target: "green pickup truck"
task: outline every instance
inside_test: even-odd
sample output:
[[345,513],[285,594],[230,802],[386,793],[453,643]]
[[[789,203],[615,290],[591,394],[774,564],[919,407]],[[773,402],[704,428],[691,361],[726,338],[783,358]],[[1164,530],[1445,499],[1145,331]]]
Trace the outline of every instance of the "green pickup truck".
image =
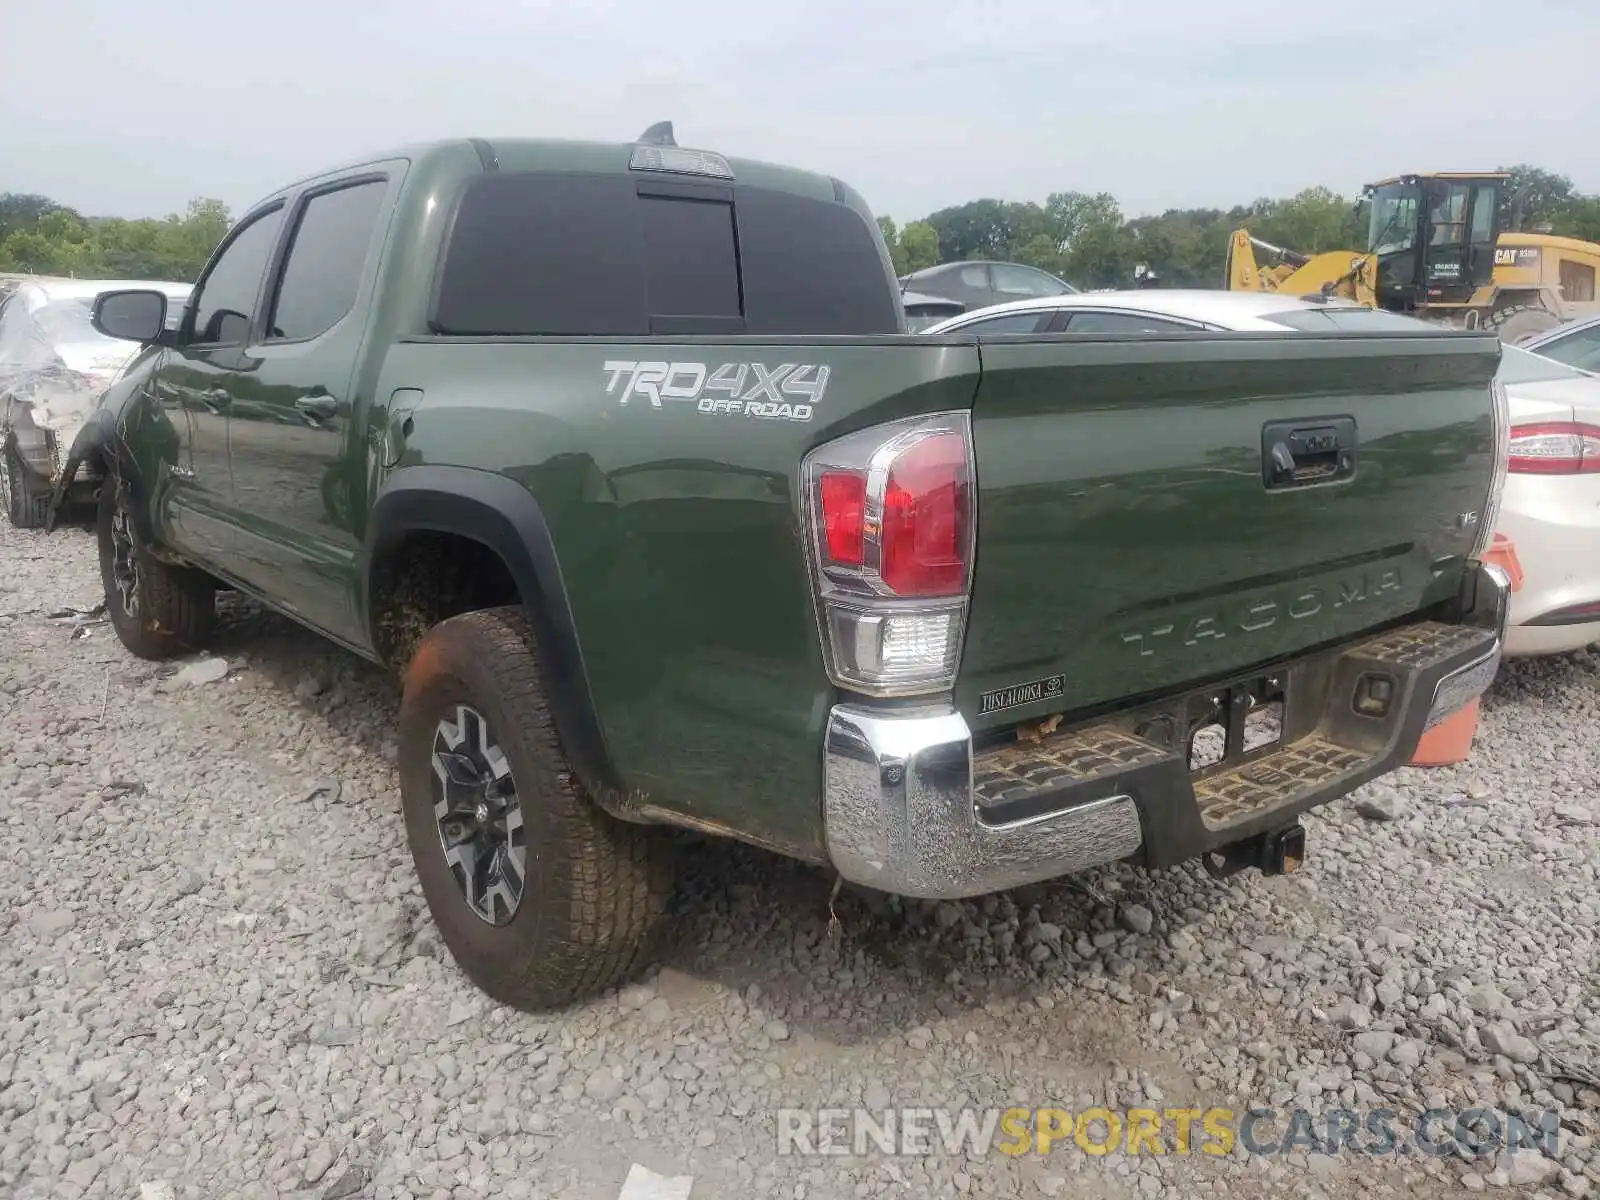
[[169,332],[163,293],[123,289],[97,298],[96,327],[145,346],[76,440],[69,459],[103,471],[98,540],[109,610],[124,645],[148,658],[203,645],[219,587],[245,592],[403,677],[398,766],[406,830],[433,919],[464,971],[494,998],[531,1008],[610,987],[644,962],[671,888],[668,826],[735,838],[825,866],[850,883],[920,898],[969,897],[1125,859],[1158,868],[1201,857],[1213,872],[1294,870],[1305,852],[1297,816],[1408,760],[1424,730],[1486,688],[1498,664],[1507,579],[1480,559],[1493,524],[1506,431],[1494,336],[1456,333],[908,335],[891,265],[868,206],[839,179],[678,147],[667,125],[632,143],[447,140],[356,163],[289,186],[251,210],[227,236]]

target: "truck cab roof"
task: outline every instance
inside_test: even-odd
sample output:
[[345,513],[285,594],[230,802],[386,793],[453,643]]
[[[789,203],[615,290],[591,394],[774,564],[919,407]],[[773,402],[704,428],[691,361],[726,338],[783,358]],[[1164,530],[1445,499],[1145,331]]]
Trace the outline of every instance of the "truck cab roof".
[[[280,188],[259,202],[263,205],[324,178],[379,163],[405,160],[421,165],[437,160],[461,159],[463,149],[475,156],[482,172],[556,172],[627,175],[631,170],[634,153],[645,143],[522,137],[459,137],[411,143],[351,159]],[[850,187],[835,177],[742,157],[730,157],[701,147],[670,147],[715,155],[733,172],[728,182],[819,199],[848,203],[871,215],[864,201]]]

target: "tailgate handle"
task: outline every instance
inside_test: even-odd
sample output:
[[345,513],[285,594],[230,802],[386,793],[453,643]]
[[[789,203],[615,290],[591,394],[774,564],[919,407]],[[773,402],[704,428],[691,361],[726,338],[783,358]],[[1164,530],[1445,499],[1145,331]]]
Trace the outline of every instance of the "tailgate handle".
[[1354,476],[1357,459],[1357,438],[1355,420],[1349,416],[1293,422],[1269,422],[1262,429],[1263,478],[1268,491],[1323,485],[1342,481]]

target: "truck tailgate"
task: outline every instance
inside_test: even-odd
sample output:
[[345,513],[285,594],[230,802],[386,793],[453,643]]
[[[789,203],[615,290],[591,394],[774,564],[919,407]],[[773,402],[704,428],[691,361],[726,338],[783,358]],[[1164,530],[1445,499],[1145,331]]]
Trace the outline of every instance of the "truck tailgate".
[[1061,336],[985,341],[973,420],[979,502],[972,604],[956,700],[973,729],[1153,694],[1257,666],[1382,625],[1455,595],[1492,476],[1494,337],[1443,332],[1411,335],[1210,334],[1089,339]]

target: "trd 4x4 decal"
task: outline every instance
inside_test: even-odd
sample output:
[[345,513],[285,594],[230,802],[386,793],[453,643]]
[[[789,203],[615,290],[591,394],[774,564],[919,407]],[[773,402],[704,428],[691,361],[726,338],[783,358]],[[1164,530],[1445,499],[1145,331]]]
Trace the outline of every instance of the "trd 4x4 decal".
[[827,387],[832,368],[825,365],[783,363],[771,368],[760,362],[732,362],[714,366],[698,362],[634,361],[610,360],[603,362],[607,395],[615,395],[624,406],[637,396],[648,399],[652,407],[663,408],[665,401],[694,404],[699,412],[809,422]]

